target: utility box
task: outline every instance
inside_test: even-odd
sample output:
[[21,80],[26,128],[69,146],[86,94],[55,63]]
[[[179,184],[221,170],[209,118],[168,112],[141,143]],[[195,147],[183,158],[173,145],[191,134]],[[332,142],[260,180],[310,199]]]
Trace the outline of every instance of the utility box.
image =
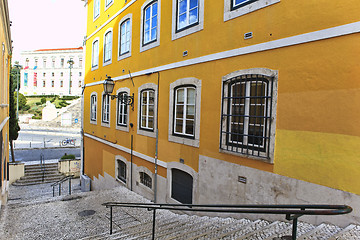
[[84,175],[81,175],[80,180],[81,178],[81,191],[84,192],[89,192],[91,189],[91,180],[88,176]]

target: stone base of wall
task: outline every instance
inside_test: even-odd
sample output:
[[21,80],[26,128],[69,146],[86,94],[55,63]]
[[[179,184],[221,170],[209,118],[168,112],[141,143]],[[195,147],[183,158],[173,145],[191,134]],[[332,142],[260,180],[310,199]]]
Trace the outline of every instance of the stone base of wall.
[[[321,204],[348,205],[353,208],[353,212],[345,215],[329,216],[304,216],[299,218],[300,221],[305,221],[314,224],[319,224],[323,222],[328,222],[339,226],[344,227],[352,223],[360,224],[360,196],[358,195],[303,181],[259,170],[215,159],[204,156],[200,156],[199,163],[198,189],[196,194],[198,197],[197,203],[200,204]],[[239,217],[246,217],[252,219],[284,220],[286,216],[278,215],[255,215],[245,214]]]

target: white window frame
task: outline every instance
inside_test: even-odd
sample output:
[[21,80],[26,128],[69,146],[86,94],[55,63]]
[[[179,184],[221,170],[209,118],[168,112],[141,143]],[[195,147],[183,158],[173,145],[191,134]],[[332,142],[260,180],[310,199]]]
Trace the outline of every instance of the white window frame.
[[[174,109],[175,114],[174,117],[173,134],[176,135],[180,135],[190,137],[194,137],[195,133],[195,125],[196,99],[196,87],[192,85],[188,85],[184,86],[179,86],[178,88],[174,89],[175,92]],[[194,111],[193,128],[193,133],[191,134],[186,133],[186,128],[187,124],[186,123],[188,119],[186,117],[188,110],[189,103],[188,102],[188,93],[190,89],[193,89],[195,93],[194,98],[194,104],[190,104],[194,107]],[[177,118],[176,116],[177,108],[181,106],[183,108],[183,112],[181,117],[178,119],[183,122],[181,131],[179,132],[176,131],[176,126]],[[179,90],[183,90],[184,91],[183,98],[183,104],[178,104],[179,93],[178,95]]]
[[[124,104],[127,110],[127,121],[125,125],[120,125],[118,124],[119,118],[119,101],[120,100],[116,99],[116,129],[119,130],[129,132],[129,106]],[[130,93],[130,89],[128,88],[119,88],[116,93],[116,95],[117,95],[122,92],[125,92],[129,97]]]
[[[272,89],[269,88],[269,92],[265,94],[269,95],[272,90],[272,101],[269,105],[268,111],[272,111],[271,119],[267,120],[271,122],[271,127],[269,128],[270,136],[270,141],[268,141],[268,152],[259,152],[259,156],[255,156],[258,154],[258,150],[246,149],[245,148],[244,152],[238,152],[227,150],[225,149],[228,147],[226,138],[225,134],[220,135],[221,140],[221,144],[219,152],[228,153],[234,155],[241,156],[249,158],[263,161],[273,163],[274,157],[275,138],[276,122],[277,93],[278,71],[264,68],[255,68],[249,69],[236,71],[231,73],[227,75],[222,78],[222,93],[225,95],[222,95],[223,106],[227,106],[229,100],[227,99],[229,90],[229,84],[224,84],[229,80],[240,76],[247,75],[255,75],[257,74],[265,76],[272,79]],[[228,119],[221,119],[221,131],[226,131],[227,127]],[[222,115],[227,116],[228,109],[222,107]],[[265,157],[269,156],[269,158]]]
[[[112,63],[112,57],[113,39],[113,33],[112,28],[108,28],[104,35],[103,52],[103,66],[106,66]],[[110,40],[111,41],[107,42],[107,38],[106,38],[109,33],[110,35]],[[108,52],[110,55],[110,57],[107,61],[106,58]],[[109,48],[106,47],[108,46]]]
[[[120,155],[116,155],[115,158],[115,177],[117,181],[127,187],[131,185],[130,181],[129,170],[129,161],[124,157]],[[126,181],[125,183],[122,179],[118,178],[118,160],[122,161],[126,166]]]
[[94,21],[99,18],[100,14],[100,0],[94,0],[93,13],[93,21]]
[[[101,107],[101,126],[106,127],[110,127],[111,111],[111,99],[110,95],[106,95],[105,96],[105,92],[102,92]],[[108,102],[104,104],[104,95],[108,100]],[[104,119],[105,114],[108,114],[108,119]]]
[[[92,43],[92,50],[91,48],[92,53],[91,58],[92,56],[91,61],[91,69],[92,71],[98,69],[99,67],[99,51],[100,41],[98,37],[94,39]],[[94,45],[97,41],[97,48],[94,52]],[[94,62],[97,61],[97,65],[94,65]]]
[[[160,45],[160,37],[161,9],[161,0],[149,0],[145,1],[141,8],[141,25],[140,44],[140,52],[142,52],[158,46]],[[145,8],[147,8],[151,3],[151,5],[155,2],[157,2],[158,7],[157,16],[157,29],[156,33],[157,35],[155,40],[148,43],[144,43],[144,29],[145,31],[144,21],[145,15],[144,17]]]
[[258,0],[232,10],[231,7],[232,3],[230,2],[235,0],[224,0],[224,21],[227,21],[238,17],[255,11],[272,5],[280,2],[280,0]]
[[[201,80],[191,77],[189,78],[185,78],[179,79],[174,82],[170,84],[169,95],[169,122],[168,141],[187,145],[195,147],[199,147],[200,141],[200,128],[201,106],[201,94],[202,84]],[[191,138],[185,135],[182,136],[178,134],[173,134],[173,131],[175,123],[174,119],[175,89],[182,86],[188,86],[190,85],[195,86],[196,91],[195,108],[194,136]]]
[[[97,108],[98,110],[97,99],[98,99],[97,92],[92,92],[90,96],[90,122],[91,124],[95,124],[96,126],[97,122]],[[93,102],[93,98],[95,98],[95,102]],[[94,119],[93,117],[94,115]]]
[[105,6],[105,10],[103,11],[106,11],[109,7],[113,5],[114,1],[115,0],[105,0],[104,2]]
[[[138,108],[139,110],[138,115],[137,134],[155,138],[156,137],[156,133],[157,127],[156,129],[157,117],[157,96],[158,86],[155,84],[151,83],[147,83],[142,85],[138,88]],[[145,90],[148,89],[154,90],[154,124],[153,129],[145,130],[146,129],[140,127],[141,121],[141,102],[142,94],[143,90]]]
[[[132,13],[128,14],[121,19],[119,23],[118,38],[118,61],[129,57],[131,56],[132,40]],[[122,33],[121,28],[122,24],[126,22],[127,21],[129,21],[129,51],[122,54],[120,53],[121,51],[121,35]]]
[[205,28],[204,27],[204,0],[198,0],[198,24],[192,25],[188,26],[190,27],[185,27],[181,29],[178,29],[178,4],[179,0],[173,0],[172,13],[172,40],[174,40],[191,34],[200,31]]

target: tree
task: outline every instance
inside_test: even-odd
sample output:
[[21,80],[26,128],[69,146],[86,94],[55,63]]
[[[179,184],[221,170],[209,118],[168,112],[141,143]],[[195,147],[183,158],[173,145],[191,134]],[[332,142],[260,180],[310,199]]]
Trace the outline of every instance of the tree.
[[[19,106],[19,110],[21,110],[25,108],[27,101],[26,97],[21,93],[19,93],[19,103],[18,101]],[[17,102],[17,98],[15,95],[14,99],[15,97],[15,102]],[[14,90],[16,93],[16,88]],[[17,93],[16,94],[17,96]]]
[[18,137],[18,133],[20,129],[16,115],[16,107],[14,95],[16,91],[16,87],[17,85],[13,82],[17,83],[17,78],[18,70],[14,68],[11,68],[10,77],[9,98],[9,103],[10,107],[9,112],[10,117],[9,124],[9,138],[11,154],[12,158],[12,162],[15,162],[15,158],[13,148],[13,141],[17,139]]

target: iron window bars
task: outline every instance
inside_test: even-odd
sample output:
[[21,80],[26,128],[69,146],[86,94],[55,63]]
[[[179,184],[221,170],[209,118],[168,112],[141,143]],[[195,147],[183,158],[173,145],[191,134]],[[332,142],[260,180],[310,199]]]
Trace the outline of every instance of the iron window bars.
[[273,78],[264,75],[256,74],[246,74],[229,79],[224,82],[222,100],[222,123],[221,130],[220,149],[232,152],[269,159],[270,157],[270,141],[272,112],[273,90]]

